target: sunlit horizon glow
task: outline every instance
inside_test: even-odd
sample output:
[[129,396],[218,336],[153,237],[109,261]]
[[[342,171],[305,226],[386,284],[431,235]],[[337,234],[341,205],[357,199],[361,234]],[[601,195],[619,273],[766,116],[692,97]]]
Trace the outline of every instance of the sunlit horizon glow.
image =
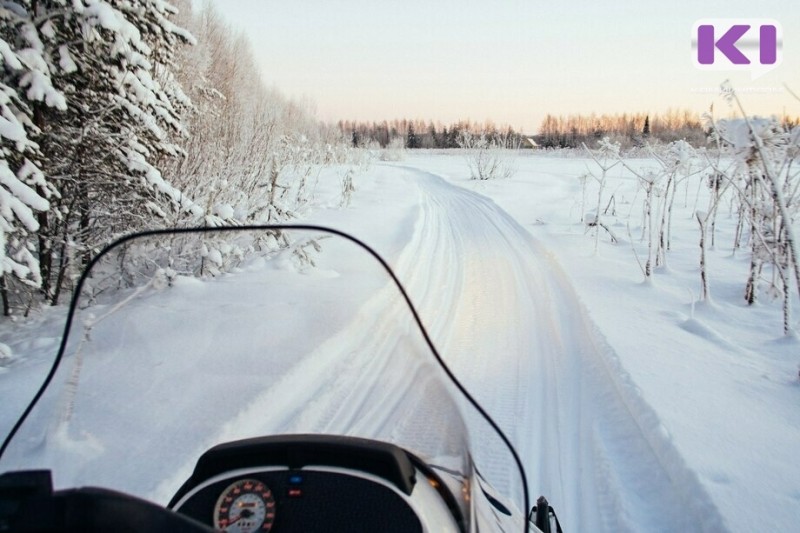
[[[471,0],[338,1],[212,0],[233,28],[247,33],[264,81],[290,98],[312,100],[320,118],[332,122],[340,120],[378,121],[407,118],[450,124],[459,120],[490,121],[534,134],[545,115],[647,113],[660,115],[673,108],[702,113],[714,102],[715,115],[729,115],[728,105],[718,95],[718,86],[727,79],[739,93],[748,114],[800,116],[800,103],[784,86],[800,94],[800,41],[791,30],[800,27],[800,10],[794,9],[791,2],[731,0],[723,4],[707,2],[620,2],[612,6],[590,0],[578,0],[557,6],[529,0],[504,0],[490,3]],[[748,73],[700,71],[694,66],[691,54],[691,26],[701,18],[775,18],[784,28],[782,65],[754,81]]]

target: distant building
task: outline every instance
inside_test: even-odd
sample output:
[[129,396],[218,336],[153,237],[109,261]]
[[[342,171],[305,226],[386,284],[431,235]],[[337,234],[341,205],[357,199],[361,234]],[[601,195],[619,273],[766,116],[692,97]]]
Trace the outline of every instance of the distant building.
[[537,149],[541,146],[531,137],[527,136],[525,136],[521,147],[524,148],[533,149]]

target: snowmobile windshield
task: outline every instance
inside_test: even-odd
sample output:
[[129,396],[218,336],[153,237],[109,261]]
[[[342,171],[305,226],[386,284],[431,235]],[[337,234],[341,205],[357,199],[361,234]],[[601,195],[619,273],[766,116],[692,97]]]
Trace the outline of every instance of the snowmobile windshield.
[[[441,366],[397,283],[372,253],[345,236],[312,227],[153,232],[122,240],[101,253],[78,284],[54,378],[2,456],[1,469],[44,468],[52,470],[57,488],[92,485],[114,489],[165,504],[191,473],[199,456],[214,445],[244,438],[286,434],[323,434],[361,437],[388,442],[410,451],[442,477],[462,484],[456,495],[468,520],[475,512],[470,510],[470,490],[485,483],[474,471],[468,425],[478,420]],[[491,494],[522,509],[522,479],[510,455],[502,473],[508,494]],[[500,440],[483,446],[504,446]]]

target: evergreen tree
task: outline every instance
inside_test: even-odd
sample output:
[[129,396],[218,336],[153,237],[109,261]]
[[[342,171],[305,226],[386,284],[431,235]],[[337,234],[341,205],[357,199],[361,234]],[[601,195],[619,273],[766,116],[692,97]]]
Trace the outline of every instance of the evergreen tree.
[[414,129],[414,126],[412,122],[408,122],[406,147],[409,149],[414,149],[419,147],[419,141]]
[[645,117],[645,120],[642,132],[643,137],[649,137],[650,135],[650,130],[649,115]]
[[437,140],[437,148],[448,148],[449,131],[446,126],[444,126]]
[[461,131],[460,126],[457,124],[452,126],[446,137],[446,148],[458,148],[458,141]]
[[32,139],[40,130],[34,122],[34,111],[48,106],[62,110],[66,109],[66,102],[62,93],[53,87],[48,64],[43,56],[44,48],[37,28],[17,4],[7,3],[0,10],[0,185],[0,276],[0,290],[2,294],[3,312],[7,316],[11,311],[10,291],[18,292],[13,288],[14,282],[37,289],[41,284],[40,265],[35,255],[35,235],[40,226],[39,221],[51,207],[48,200],[55,195],[55,190],[45,179],[37,160],[42,156],[38,146]]
[[5,2],[2,8],[2,40],[10,50],[20,50],[22,70],[4,57],[3,83],[16,92],[18,114],[28,129],[28,138],[38,146],[39,173],[27,173],[29,181],[38,175],[36,188],[39,198],[50,198],[48,208],[41,209],[37,219],[39,266],[42,289],[49,301],[56,302],[72,257],[86,262],[92,253],[116,234],[146,226],[153,215],[163,215],[169,207],[201,213],[185,196],[164,180],[156,165],[160,156],[181,154],[180,148],[170,141],[169,132],[183,132],[177,110],[190,104],[169,71],[176,46],[194,39],[170,21],[176,9],[162,0],[18,0]]

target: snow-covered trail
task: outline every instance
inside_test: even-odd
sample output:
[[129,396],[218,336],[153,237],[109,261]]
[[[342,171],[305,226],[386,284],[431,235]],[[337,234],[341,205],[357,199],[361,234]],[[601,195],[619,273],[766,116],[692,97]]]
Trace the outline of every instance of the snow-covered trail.
[[[448,363],[514,442],[525,464],[532,495],[545,494],[555,506],[567,531],[665,531],[726,529],[723,521],[699,483],[670,442],[668,434],[617,363],[616,356],[588,319],[580,301],[558,265],[519,224],[487,198],[455,186],[434,175],[415,169],[402,169],[419,188],[421,206],[414,233],[398,263],[398,271]],[[495,484],[501,485],[511,478],[507,456],[495,445],[484,445],[477,452],[478,464]]]
[[[566,531],[720,531],[728,528],[701,485],[678,452],[656,414],[643,399],[588,316],[569,281],[547,250],[493,201],[418,169],[382,164],[372,185],[378,199],[356,209],[324,212],[320,221],[358,235],[389,257],[448,364],[511,438],[524,461],[532,498],[544,493],[556,508]],[[180,386],[180,403],[160,401],[158,396],[136,400],[136,412],[153,413],[164,428],[184,416],[178,406],[193,405],[209,407],[198,434],[177,432],[182,443],[163,437],[141,449],[141,456],[153,458],[133,479],[137,486],[109,486],[166,502],[190,472],[198,455],[211,445],[233,439],[278,432],[338,432],[388,438],[402,433],[418,436],[411,445],[448,456],[450,442],[438,442],[459,434],[457,417],[448,418],[446,397],[420,395],[433,372],[422,360],[409,363],[408,353],[425,353],[395,292],[384,286],[382,277],[364,279],[344,268],[341,278],[327,278],[324,271],[303,281],[317,300],[321,289],[341,282],[349,293],[356,290],[357,316],[344,313],[303,345],[289,365],[279,349],[275,355],[287,368],[262,364],[277,382],[264,392],[256,374],[246,390],[238,387],[238,403],[214,402],[229,393],[229,383],[219,380],[221,347],[247,356],[254,348],[248,344],[263,323],[263,299],[253,291],[265,274],[290,283],[297,273],[257,268],[210,283],[188,282],[170,294],[170,306],[157,296],[132,305],[126,329],[142,338],[135,346],[148,355],[186,352],[191,357],[174,363],[185,372],[185,362],[206,372]],[[513,462],[501,445],[472,418],[476,461],[483,474],[501,491],[515,493]],[[109,452],[128,447],[115,425],[103,424],[94,428]],[[187,321],[188,335],[176,335],[168,314],[188,315],[194,311],[200,315]],[[120,395],[86,373],[86,390]],[[244,301],[222,322],[213,311],[223,304]],[[322,320],[341,306],[326,300],[311,321]],[[108,322],[107,339],[118,339],[120,328]],[[93,415],[103,422],[104,406],[90,403]],[[184,374],[158,362],[164,377]],[[134,384],[124,393],[136,396],[138,381],[121,374]],[[447,421],[430,431],[430,421]],[[206,346],[219,332],[220,342]],[[265,358],[266,345],[255,351]],[[377,223],[365,228],[364,218]],[[111,478],[118,472],[103,468]],[[185,342],[181,351],[170,347]],[[360,231],[346,225],[359,223]]]

